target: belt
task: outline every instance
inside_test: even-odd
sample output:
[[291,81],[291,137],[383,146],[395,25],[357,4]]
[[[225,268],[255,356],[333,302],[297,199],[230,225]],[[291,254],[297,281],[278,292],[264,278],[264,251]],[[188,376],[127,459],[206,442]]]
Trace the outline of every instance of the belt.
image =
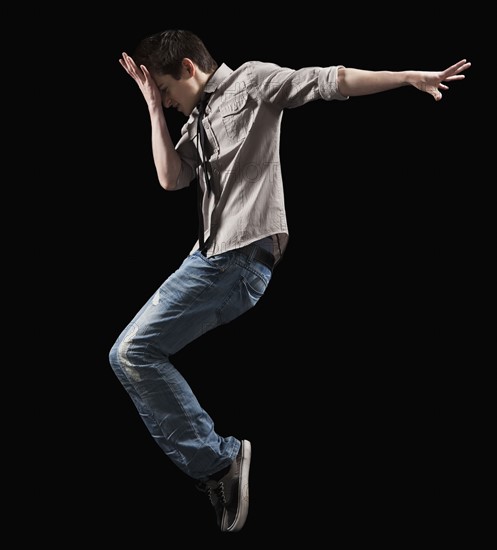
[[274,255],[267,250],[258,246],[254,244],[251,244],[237,250],[246,256],[251,259],[259,262],[267,266],[271,271],[273,268],[275,263],[275,259]]

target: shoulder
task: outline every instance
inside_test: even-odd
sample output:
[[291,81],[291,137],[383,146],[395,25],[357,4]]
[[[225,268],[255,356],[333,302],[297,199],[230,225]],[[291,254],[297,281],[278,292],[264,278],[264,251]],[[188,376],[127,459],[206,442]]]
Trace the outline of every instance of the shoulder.
[[281,67],[275,63],[262,61],[252,60],[253,61],[248,61],[239,66],[235,72],[244,73],[250,73],[256,75],[265,75],[270,74],[281,69]]
[[237,68],[232,74],[232,82],[244,82],[247,87],[252,88],[261,86],[262,83],[273,75],[284,69],[275,63],[255,60],[251,60],[244,63]]

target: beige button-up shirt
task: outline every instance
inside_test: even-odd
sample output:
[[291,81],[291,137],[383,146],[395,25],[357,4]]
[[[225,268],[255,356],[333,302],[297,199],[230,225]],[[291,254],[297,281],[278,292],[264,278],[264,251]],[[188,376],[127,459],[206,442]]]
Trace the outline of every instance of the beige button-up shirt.
[[[204,92],[211,94],[203,122],[210,148],[209,155],[212,192],[206,193],[205,179],[198,152],[197,124],[198,110],[194,110],[183,127],[176,148],[182,160],[182,166],[176,189],[188,186],[198,174],[203,191],[203,213],[206,243],[209,236],[207,256],[242,247],[267,236],[273,236],[273,252],[278,262],[287,246],[288,232],[279,149],[282,116],[284,108],[294,108],[314,100],[348,99],[339,93],[337,82],[338,66],[304,68],[296,70],[265,62],[251,61],[233,70],[223,63],[208,81]],[[199,249],[197,241],[191,252]]]

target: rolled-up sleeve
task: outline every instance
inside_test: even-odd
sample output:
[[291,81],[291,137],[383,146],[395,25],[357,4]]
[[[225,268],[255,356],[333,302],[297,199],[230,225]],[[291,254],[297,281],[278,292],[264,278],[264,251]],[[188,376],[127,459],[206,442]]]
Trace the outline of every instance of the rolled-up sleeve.
[[262,101],[275,104],[282,108],[294,108],[319,99],[330,100],[336,99],[341,100],[349,99],[340,94],[338,87],[338,66],[322,67],[308,67],[295,70],[270,63],[260,63],[251,67],[247,67],[253,87],[253,95],[258,95]]
[[344,100],[348,99],[348,96],[344,96],[339,92],[338,83],[338,69],[344,66],[333,66],[325,68],[321,68],[318,78],[318,85],[321,98],[325,100]]

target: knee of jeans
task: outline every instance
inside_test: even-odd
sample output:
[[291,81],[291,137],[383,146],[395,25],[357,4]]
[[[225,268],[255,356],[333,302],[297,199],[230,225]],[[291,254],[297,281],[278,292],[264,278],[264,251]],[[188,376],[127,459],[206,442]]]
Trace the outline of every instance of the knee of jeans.
[[109,362],[113,370],[120,369],[118,358],[118,344],[116,341],[112,347],[109,353]]
[[114,371],[122,371],[125,366],[129,361],[128,357],[131,353],[130,350],[138,329],[137,325],[132,325],[120,335],[113,345],[109,353],[109,361]]
[[126,385],[126,384],[135,379],[139,378],[138,372],[140,363],[139,354],[133,353],[129,348],[122,340],[118,340],[112,347],[109,353],[109,361],[112,368],[117,377]]
[[136,371],[135,367],[131,364],[123,351],[123,342],[119,339],[112,347],[109,353],[109,361],[114,373],[119,381],[123,384],[124,387],[128,389],[130,382],[140,378]]
[[111,349],[109,353],[109,361],[114,371],[122,371],[130,362],[135,363],[132,356],[136,356],[136,360],[142,355],[137,352],[134,353],[129,341],[125,338],[119,338],[114,344]]

